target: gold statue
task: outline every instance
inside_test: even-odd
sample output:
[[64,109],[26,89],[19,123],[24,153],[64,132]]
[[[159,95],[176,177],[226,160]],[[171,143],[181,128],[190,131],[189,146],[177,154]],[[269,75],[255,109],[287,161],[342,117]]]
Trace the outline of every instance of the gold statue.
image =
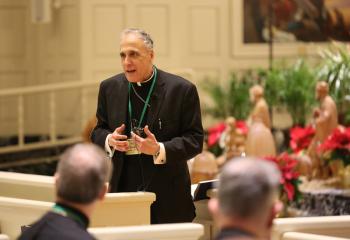
[[245,137],[241,130],[236,128],[236,120],[233,116],[229,117],[225,120],[226,128],[220,139],[220,146],[224,148],[224,154],[219,157],[218,157],[217,161],[219,166],[221,166],[228,160],[234,157],[236,157],[240,156],[244,153],[245,149]]
[[252,124],[249,129],[246,142],[245,149],[246,156],[258,157],[275,156],[276,156],[276,149],[274,140],[270,129],[266,127],[264,123],[262,123],[261,119],[256,119]]
[[251,102],[255,104],[252,110],[248,119],[249,126],[249,130],[245,146],[246,155],[249,156],[259,157],[272,156],[276,156],[276,149],[274,140],[270,129],[271,127],[271,123],[268,106],[264,98],[264,89],[259,85],[255,85],[250,88],[249,93]]
[[335,103],[331,96],[329,96],[329,88],[328,83],[323,81],[319,81],[316,86],[316,97],[320,103],[320,107],[315,109],[313,117],[314,117],[316,131],[315,135],[315,139],[320,142],[323,142],[333,131],[338,125],[338,117],[337,108]]
[[313,177],[328,177],[327,169],[325,167],[320,158],[317,154],[317,148],[338,126],[338,119],[337,108],[335,103],[331,96],[329,96],[329,85],[325,81],[321,81],[316,84],[315,92],[316,98],[320,103],[319,107],[314,110],[313,116],[315,127],[315,135],[309,146],[307,153],[310,157],[312,161]]
[[254,85],[249,89],[250,100],[254,105],[254,107],[250,114],[249,118],[248,119],[248,125],[258,119],[260,119],[263,124],[268,128],[270,129],[271,127],[271,123],[269,111],[269,108],[264,98],[264,89],[259,85]]

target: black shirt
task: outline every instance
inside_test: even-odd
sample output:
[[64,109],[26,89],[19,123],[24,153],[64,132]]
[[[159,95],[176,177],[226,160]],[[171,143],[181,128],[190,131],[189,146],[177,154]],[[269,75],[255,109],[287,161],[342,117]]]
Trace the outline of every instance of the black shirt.
[[223,240],[244,239],[248,240],[249,239],[254,239],[254,235],[244,230],[237,228],[223,228],[218,234],[215,239],[216,240]]
[[[121,174],[121,178],[119,184],[119,192],[125,192],[146,191],[152,180],[155,171],[155,167],[153,161],[153,157],[149,155],[141,154],[135,155],[125,155],[125,160],[123,164],[123,169]],[[126,134],[130,137],[131,121],[133,125],[139,124],[140,119],[147,97],[152,85],[154,78],[153,79],[144,83],[140,86],[133,82],[130,91],[130,99],[132,107],[132,119],[130,122],[129,111],[127,117],[127,130]],[[140,127],[144,128],[146,124],[146,121],[150,106],[150,101],[146,109],[145,114]]]
[[33,240],[31,239],[40,240],[91,240],[96,239],[86,231],[89,223],[88,218],[82,213],[76,209],[69,207],[65,205],[59,204],[60,205],[77,215],[79,219],[67,216],[51,211],[47,213],[40,219],[29,227],[28,229],[24,230],[22,234],[18,239],[21,240]]

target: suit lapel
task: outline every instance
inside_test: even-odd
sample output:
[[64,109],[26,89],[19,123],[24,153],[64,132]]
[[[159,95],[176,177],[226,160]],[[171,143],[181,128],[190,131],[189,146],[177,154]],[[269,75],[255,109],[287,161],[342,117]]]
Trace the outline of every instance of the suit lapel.
[[150,100],[150,104],[151,106],[147,115],[147,119],[146,122],[152,133],[153,129],[154,122],[155,120],[158,115],[162,105],[164,96],[165,96],[165,79],[162,78],[162,74],[160,70],[158,70],[158,75],[156,85],[154,91]]

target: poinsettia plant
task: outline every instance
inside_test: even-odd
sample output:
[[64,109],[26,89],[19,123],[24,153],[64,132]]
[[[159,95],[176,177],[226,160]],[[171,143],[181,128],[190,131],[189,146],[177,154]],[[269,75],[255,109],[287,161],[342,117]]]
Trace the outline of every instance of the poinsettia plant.
[[[219,146],[219,141],[227,126],[226,126],[225,122],[221,122],[217,124],[209,128],[208,127],[207,133],[208,131],[208,137],[207,142],[208,150],[212,152],[217,156],[221,154],[223,149]],[[235,126],[242,134],[246,135],[248,132],[248,128],[245,122],[246,121],[239,120],[235,122]]]
[[221,122],[209,128],[208,129],[208,141],[207,139],[208,148],[212,147],[216,144],[217,144],[221,136],[221,135],[224,131],[226,127],[225,123],[223,122]]
[[350,127],[346,128],[336,128],[332,133],[318,148],[319,151],[322,157],[328,161],[337,160],[342,160],[344,164],[344,166],[350,165]]
[[281,173],[281,181],[280,179],[281,187],[282,191],[281,192],[282,196],[280,197],[282,198],[286,197],[288,203],[289,202],[294,201],[298,201],[301,196],[301,194],[298,187],[301,182],[299,179],[299,174],[296,170],[296,167],[298,163],[298,161],[286,152],[284,152],[279,155],[275,157],[265,157],[264,159],[275,162],[279,168]]
[[290,129],[290,148],[291,148],[293,152],[297,154],[306,149],[307,149],[311,142],[313,137],[315,134],[315,128],[310,125],[304,128],[299,126],[294,127]]

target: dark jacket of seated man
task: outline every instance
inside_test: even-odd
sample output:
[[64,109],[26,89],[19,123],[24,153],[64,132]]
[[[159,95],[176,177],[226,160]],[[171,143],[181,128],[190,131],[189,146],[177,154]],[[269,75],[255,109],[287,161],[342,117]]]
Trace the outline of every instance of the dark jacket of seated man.
[[98,201],[103,199],[107,190],[107,184],[110,174],[110,162],[105,152],[98,147],[92,144],[78,144],[68,149],[60,158],[55,175],[56,203],[50,211],[37,221],[24,230],[18,240],[29,240],[33,239],[40,240],[89,240],[95,238],[86,231],[89,224],[89,219]]

